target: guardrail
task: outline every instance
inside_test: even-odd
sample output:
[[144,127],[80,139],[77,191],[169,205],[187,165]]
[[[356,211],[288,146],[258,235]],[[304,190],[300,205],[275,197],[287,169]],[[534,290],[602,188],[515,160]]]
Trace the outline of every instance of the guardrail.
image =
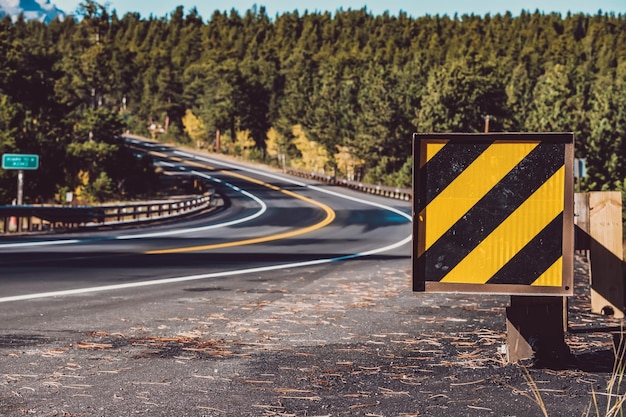
[[315,173],[286,167],[283,172],[299,177],[313,179],[330,184],[342,186],[371,194],[379,195],[385,197],[403,200],[412,200],[412,190],[405,188],[399,188],[367,184],[360,182],[339,178],[331,175]]
[[[170,200],[95,206],[81,206],[77,207],[46,205],[8,206],[0,206],[0,234],[21,233],[33,233],[65,231],[88,227],[98,227],[159,220],[191,213],[206,209],[211,205],[211,193],[200,196],[178,200]],[[315,180],[389,198],[411,201],[413,190],[409,189],[367,184],[336,177],[331,175],[315,173],[291,168],[284,168],[284,172],[291,175]]]
[[81,206],[77,207],[46,205],[12,206],[0,206],[0,234],[64,231],[88,227],[97,227],[153,221],[194,213],[208,208],[212,201],[212,193],[207,193],[203,195],[175,200],[170,200],[115,204],[96,206]]

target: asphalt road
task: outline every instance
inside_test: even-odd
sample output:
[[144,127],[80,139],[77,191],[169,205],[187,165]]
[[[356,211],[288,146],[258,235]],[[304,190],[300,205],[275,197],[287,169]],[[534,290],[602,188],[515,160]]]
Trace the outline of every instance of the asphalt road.
[[240,166],[161,146],[145,145],[165,169],[202,177],[213,184],[223,203],[208,215],[148,228],[79,233],[40,237],[0,238],[0,260],[2,292],[0,302],[68,295],[82,291],[89,293],[102,292],[149,291],[148,287],[183,282],[274,271],[290,266],[325,264],[372,254],[405,258],[410,255],[410,220],[408,203],[369,198],[342,190],[278,176],[275,172]]
[[[571,363],[529,370],[530,380],[522,367],[505,364],[500,348],[505,342],[504,320],[505,296],[411,293],[409,204],[312,183],[268,172],[161,147],[152,150],[170,170],[192,171],[214,182],[225,203],[208,215],[146,228],[0,240],[0,416],[354,416],[524,416],[545,415],[533,397],[531,380],[538,387],[549,416],[582,416],[597,391],[600,405],[607,404],[606,384],[612,372],[611,333],[570,333],[567,340],[573,352]],[[588,314],[584,279],[586,263],[577,257],[577,295],[571,304],[572,320],[579,324],[607,324],[606,319]]]

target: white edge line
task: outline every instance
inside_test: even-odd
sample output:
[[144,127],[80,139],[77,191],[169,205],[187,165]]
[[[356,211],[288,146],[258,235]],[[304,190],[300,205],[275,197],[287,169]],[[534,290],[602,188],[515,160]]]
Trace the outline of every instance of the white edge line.
[[249,172],[265,176],[270,178],[277,179],[283,181],[306,188],[309,185],[300,181],[296,181],[289,178],[277,175],[264,171],[254,169],[240,165],[233,164],[225,161],[214,159],[192,154],[186,152],[180,151],[174,151],[174,153],[182,156],[199,160],[211,163],[225,166],[243,171]]
[[[192,281],[236,275],[264,272],[268,271],[329,263],[362,257],[384,252],[403,246],[412,240],[412,236],[410,235],[402,240],[387,246],[360,253],[331,258],[313,260],[309,261],[238,270],[196,275],[177,277],[104,286],[40,293],[20,295],[0,298],[0,303],[7,302],[28,300],[81,294],[126,289]],[[221,164],[273,178],[278,179],[342,198],[391,211],[404,217],[411,221],[411,216],[395,208],[354,197],[348,196],[318,187],[310,185],[272,174],[235,165],[176,151],[176,153],[208,162]],[[151,234],[137,235],[123,237],[127,239],[150,236]],[[208,177],[201,173],[195,172],[200,175]],[[239,192],[247,193],[243,189]]]
[[249,192],[231,184],[197,171],[192,171],[193,174],[197,175],[222,184],[242,194],[258,203],[261,207],[258,211],[249,216],[227,222],[194,228],[180,229],[170,231],[139,234],[135,234],[107,237],[103,237],[95,239],[79,239],[57,240],[0,244],[0,249],[5,248],[36,247],[39,246],[65,245],[69,244],[84,243],[93,241],[120,240],[126,240],[148,238],[168,236],[199,232],[219,228],[226,227],[247,222],[259,217],[267,211],[267,206],[260,198]]
[[403,240],[384,247],[360,253],[331,258],[284,264],[238,270],[219,272],[215,273],[194,275],[161,279],[95,287],[84,288],[20,295],[0,298],[0,303],[66,296],[109,291],[133,288],[144,287],[201,280],[209,278],[215,278],[246,274],[257,273],[275,270],[292,268],[323,264],[347,260],[379,253],[394,249],[411,241],[411,235]]
[[[250,221],[260,216],[267,211],[267,206],[260,198],[249,192],[226,182],[221,181],[223,184],[232,189],[244,195],[258,203],[261,208],[255,213],[247,217],[227,222],[194,228],[172,230],[168,232],[158,232],[142,234],[124,235],[115,237],[116,240],[125,240],[146,238],[167,236],[198,232],[235,225]],[[216,180],[213,177],[196,171],[190,171],[194,174],[211,180]]]
[[1,244],[0,249],[5,248],[33,247],[40,246],[64,245],[66,244],[81,243],[85,241],[72,238],[71,240],[61,240],[47,241],[27,242],[17,243]]
[[256,174],[283,181],[306,188],[312,189],[324,193],[363,204],[380,208],[391,211],[404,217],[410,221],[412,221],[412,217],[410,215],[390,206],[373,202],[356,197],[349,196],[336,192],[322,188],[317,186],[311,185],[282,176],[273,174],[268,172],[254,169],[239,165],[233,164],[223,161],[204,157],[181,151],[174,151],[176,154],[187,157],[196,159],[215,164],[225,165],[232,168],[236,168],[243,171],[251,172]]

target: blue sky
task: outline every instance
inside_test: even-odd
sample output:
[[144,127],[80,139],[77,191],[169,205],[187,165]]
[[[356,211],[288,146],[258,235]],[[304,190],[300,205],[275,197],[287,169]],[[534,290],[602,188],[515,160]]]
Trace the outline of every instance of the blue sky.
[[[434,15],[474,14],[483,15],[488,13],[492,15],[508,11],[517,16],[523,9],[533,12],[537,9],[545,13],[558,12],[564,15],[569,11],[574,13],[581,12],[589,14],[596,14],[598,10],[626,14],[626,0],[516,0],[505,2],[498,0],[469,1],[462,0],[343,0],[339,2],[335,0],[272,0],[261,1],[249,0],[216,1],[212,0],[179,0],[174,2],[158,0],[97,0],[98,3],[109,6],[109,10],[115,9],[120,17],[128,12],[139,12],[143,18],[151,14],[156,17],[168,16],[179,5],[183,5],[187,13],[194,5],[205,20],[209,18],[215,10],[228,11],[234,8],[243,13],[255,4],[265,6],[267,13],[270,17],[295,10],[312,12],[317,11],[335,11],[340,8],[346,9],[360,9],[365,6],[374,14],[380,14],[387,11],[394,16],[401,10],[413,17],[423,16],[427,14]],[[81,0],[50,0],[59,8],[68,13],[74,12]]]

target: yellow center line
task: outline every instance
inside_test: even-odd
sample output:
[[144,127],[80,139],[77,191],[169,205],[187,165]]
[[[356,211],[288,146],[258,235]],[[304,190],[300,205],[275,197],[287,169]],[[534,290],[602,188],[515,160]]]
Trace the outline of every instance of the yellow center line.
[[309,233],[322,228],[328,225],[335,219],[336,215],[332,208],[322,203],[287,190],[282,189],[274,185],[240,174],[227,171],[219,171],[223,174],[239,178],[249,182],[263,186],[301,200],[318,207],[322,209],[326,214],[325,218],[321,221],[313,225],[292,231],[281,233],[255,238],[216,244],[166,249],[149,251],[145,252],[147,254],[166,254],[209,250],[261,243],[289,238]]
[[249,182],[264,186],[273,190],[280,191],[282,191],[279,187],[244,175],[236,173],[237,172],[224,171],[220,171],[221,173],[242,179],[248,182]]
[[209,165],[201,163],[194,161],[187,161],[187,164],[192,165],[205,169],[214,170],[215,168]]
[[[168,155],[160,152],[154,151],[148,151],[147,153],[151,155],[160,157],[162,158],[171,160],[177,162],[182,162],[185,161],[181,158],[173,156]],[[215,168],[209,165],[194,161],[189,160],[185,162],[190,165],[196,166],[200,168],[213,170]]]

